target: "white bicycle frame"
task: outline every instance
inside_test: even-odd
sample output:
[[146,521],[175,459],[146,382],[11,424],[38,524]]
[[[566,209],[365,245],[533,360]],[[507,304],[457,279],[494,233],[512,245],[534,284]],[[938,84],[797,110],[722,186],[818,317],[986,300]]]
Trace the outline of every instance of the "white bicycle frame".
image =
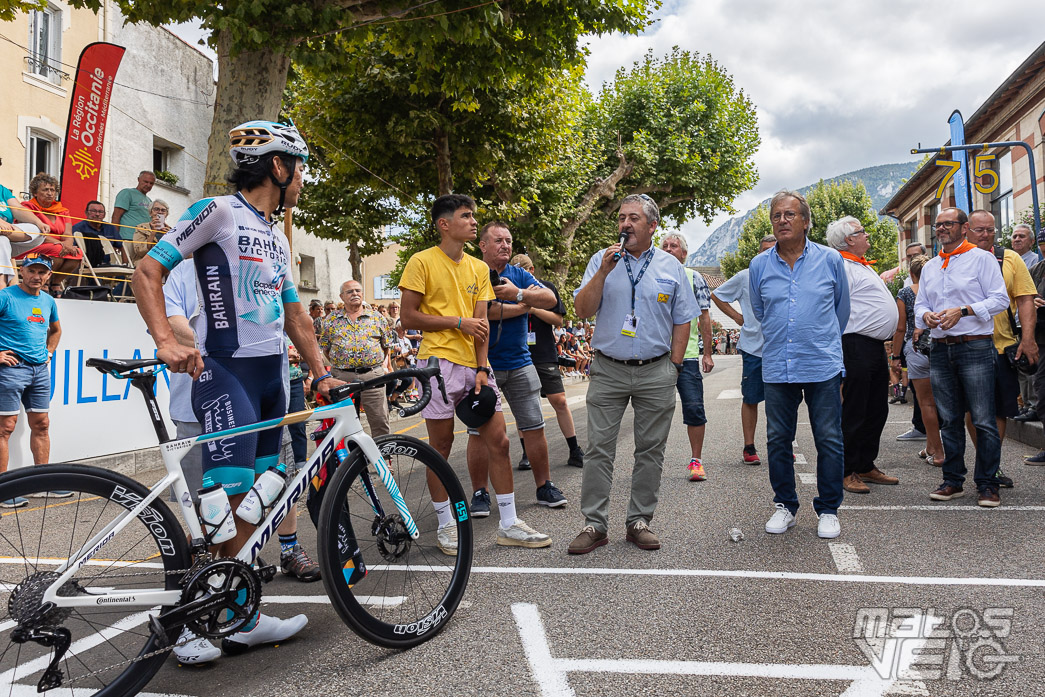
[[[328,457],[333,457],[335,447],[342,439],[355,443],[377,473],[393,501],[411,538],[417,539],[419,531],[387,464],[374,441],[363,429],[352,401],[347,399],[342,402],[290,414],[283,417],[190,438],[170,441],[159,445],[167,474],[150,488],[149,494],[135,503],[84,544],[76,554],[56,569],[60,576],[44,593],[43,600],[59,607],[88,607],[102,605],[142,606],[175,605],[181,600],[181,590],[154,590],[108,591],[68,597],[58,595],[57,591],[82,567],[94,557],[136,516],[148,525],[157,518],[149,505],[169,487],[173,487],[183,519],[193,540],[205,538],[181,466],[181,461],[192,447],[218,443],[228,436],[254,432],[312,420],[332,418],[335,422],[307,463],[289,482],[281,495],[235,557],[250,565],[286,516]],[[124,497],[132,501],[140,497],[130,492],[123,492]],[[161,553],[164,546],[160,539]]]

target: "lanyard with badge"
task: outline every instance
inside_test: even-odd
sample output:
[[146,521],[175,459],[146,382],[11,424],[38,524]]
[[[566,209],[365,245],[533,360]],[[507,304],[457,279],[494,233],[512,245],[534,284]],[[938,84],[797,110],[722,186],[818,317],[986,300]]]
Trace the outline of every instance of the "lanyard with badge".
[[532,346],[536,345],[536,334],[533,328],[532,315],[527,314],[528,321],[527,342],[527,346]]
[[624,323],[621,330],[622,335],[630,337],[635,337],[637,332],[637,317],[635,314],[635,304],[636,288],[640,282],[654,255],[651,248],[646,259],[638,273],[637,277],[633,275],[630,263],[630,255],[626,253],[623,255],[626,269],[628,274],[631,285],[631,312],[625,316]]

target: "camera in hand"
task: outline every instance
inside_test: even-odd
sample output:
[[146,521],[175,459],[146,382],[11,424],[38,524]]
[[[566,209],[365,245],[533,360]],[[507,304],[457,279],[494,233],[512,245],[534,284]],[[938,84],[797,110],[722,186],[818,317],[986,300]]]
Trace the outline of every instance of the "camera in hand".
[[491,268],[489,272],[490,276],[490,283],[492,287],[496,287],[505,283],[506,279],[501,278],[497,271]]
[[932,347],[932,339],[929,331],[924,331],[918,338],[912,342],[914,350],[924,355],[928,356]]

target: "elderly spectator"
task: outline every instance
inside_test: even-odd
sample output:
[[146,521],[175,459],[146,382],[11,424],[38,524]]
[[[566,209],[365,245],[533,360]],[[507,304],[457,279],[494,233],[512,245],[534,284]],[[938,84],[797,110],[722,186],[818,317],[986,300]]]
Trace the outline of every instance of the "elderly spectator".
[[[334,310],[337,309],[333,301],[326,301],[323,308],[324,318],[329,317]],[[342,307],[343,307],[343,303],[339,303]]]
[[710,291],[703,276],[684,266],[688,255],[688,242],[682,234],[670,233],[661,240],[661,249],[676,257],[682,265],[692,287],[700,312],[696,322],[691,324],[690,335],[676,386],[681,399],[683,415],[691,451],[691,459],[687,466],[689,481],[702,481],[706,479],[706,472],[701,458],[707,420],[705,412],[702,373],[710,373],[714,366],[711,342]]
[[[49,463],[49,405],[51,396],[50,359],[60,340],[61,331],[56,304],[52,297],[40,292],[46,285],[51,272],[51,261],[48,257],[33,254],[22,261],[20,283],[0,290],[0,398],[0,473],[6,472],[9,462],[9,440],[15,429],[20,408],[25,407],[30,431],[30,448],[35,465]],[[20,497],[0,502],[0,507],[11,508],[25,506],[28,502],[25,498]],[[52,491],[51,496],[62,497],[72,496],[68,491]]]
[[84,253],[91,266],[96,267],[120,263],[119,259],[111,260],[104,251],[98,237],[105,237],[111,241],[113,248],[123,255],[123,261],[127,262],[127,254],[122,240],[117,229],[113,226],[104,222],[106,215],[105,205],[98,201],[90,201],[86,207],[85,213],[86,219],[78,222],[72,228],[73,232],[81,234],[84,238]]
[[161,240],[164,234],[172,229],[167,223],[167,218],[169,214],[169,205],[161,199],[157,199],[151,203],[149,210],[150,219],[148,223],[141,224],[136,227],[133,234],[134,241],[130,244],[131,248],[130,257],[136,263],[146,256],[155,244]]
[[889,368],[883,343],[892,337],[898,323],[898,309],[891,293],[865,256],[870,247],[869,237],[859,220],[850,215],[829,224],[826,231],[827,242],[843,256],[849,291],[850,315],[842,336],[844,375],[842,382],[842,419],[844,458],[843,488],[852,493],[871,493],[867,483],[891,485],[899,484],[898,478],[883,473],[875,464],[889,411],[888,400]]
[[[583,468],[584,452],[577,440],[574,421],[566,399],[565,390],[559,368],[553,328],[562,325],[566,311],[556,287],[548,281],[541,281],[556,297],[557,303],[552,309],[529,308],[529,323],[528,348],[541,384],[541,395],[545,397],[555,412],[559,428],[567,442],[570,452],[566,465]],[[524,254],[516,254],[510,262],[533,275],[535,269],[531,258]],[[523,458],[526,458],[524,447]]]
[[[479,236],[479,247],[486,265],[498,274],[502,282],[493,288],[496,298],[487,309],[491,335],[498,338],[488,351],[488,358],[498,387],[511,407],[527,458],[530,462],[535,483],[537,504],[551,508],[566,506],[568,500],[550,479],[550,465],[540,395],[540,380],[528,350],[528,312],[531,307],[548,309],[555,305],[555,295],[528,272],[508,263],[512,254],[512,236],[506,224],[496,221],[485,224]],[[472,514],[476,517],[489,516],[490,500],[487,488],[489,465],[486,447],[479,443],[479,430],[469,428],[468,466],[474,493],[471,502]]]
[[581,285],[575,292],[575,312],[583,320],[599,313],[592,344],[595,350],[587,398],[589,448],[583,473],[581,507],[585,525],[567,549],[570,554],[585,554],[608,542],[608,515],[616,449],[621,420],[630,401],[633,408],[635,447],[630,499],[626,520],[626,540],[643,550],[659,550],[661,543],[649,526],[658,500],[665,448],[675,407],[675,388],[690,334],[690,322],[700,314],[691,283],[679,261],[651,243],[661,216],[657,204],[647,195],[630,195],[623,199],[618,214],[618,228],[624,240],[594,254],[586,267]]
[[817,455],[817,496],[812,503],[818,518],[818,536],[829,540],[841,534],[837,513],[843,497],[844,457],[842,437],[840,386],[843,367],[841,334],[849,320],[850,306],[848,282],[842,257],[834,250],[807,239],[813,221],[807,201],[799,192],[779,191],[770,202],[770,217],[777,246],[751,260],[749,278],[753,311],[761,323],[764,338],[763,377],[765,384],[769,471],[776,511],[765,525],[766,533],[782,534],[794,525],[799,502],[795,486],[793,446],[800,402],[806,399]]
[[[60,293],[65,279],[56,276],[75,275],[79,268],[84,253],[75,246],[71,231],[72,226],[68,209],[58,201],[59,185],[56,178],[45,173],[38,173],[30,182],[31,199],[22,206],[33,211],[38,219],[36,224],[43,231],[46,227],[50,232],[43,235],[43,241],[32,248],[31,252],[51,257],[53,265],[49,291],[53,295]],[[27,252],[15,257],[23,258]]]
[[1041,260],[1041,256],[1038,251],[1034,248],[1034,236],[1030,225],[1024,223],[1020,223],[1014,226],[1011,235],[1011,246],[1013,251],[1020,256],[1026,265],[1028,270]]
[[[495,493],[500,520],[495,541],[497,545],[541,549],[552,545],[551,537],[533,529],[517,516],[506,426],[496,380],[488,363],[489,339],[488,305],[496,296],[490,284],[490,269],[481,261],[465,253],[465,243],[475,241],[478,224],[474,216],[476,203],[467,195],[449,194],[435,199],[431,209],[431,224],[440,237],[439,245],[414,254],[407,262],[400,283],[403,326],[425,331],[417,360],[437,356],[448,399],[437,396],[422,411],[431,444],[444,458],[448,458],[454,441],[455,406],[467,400],[494,402],[493,410],[478,428],[489,462],[489,478]],[[432,502],[438,518],[437,544],[443,553],[456,556],[458,541],[448,499]]]
[[[361,284],[353,279],[341,284],[340,296],[345,302],[345,310],[336,310],[323,321],[319,344],[330,360],[334,377],[347,382],[371,379],[385,374],[385,364],[396,339],[394,333],[383,318],[363,302],[363,293]],[[363,391],[359,394],[358,403],[364,409],[372,437],[388,434],[388,406],[383,386]]]
[[1000,462],[1001,443],[995,419],[995,369],[997,354],[993,344],[993,316],[1005,310],[1010,304],[1004,280],[995,256],[968,242],[969,218],[965,212],[956,208],[945,208],[938,213],[934,226],[942,251],[923,267],[915,308],[915,342],[928,329],[935,343],[930,354],[930,378],[939,416],[945,457],[942,468],[943,483],[929,494],[931,500],[947,501],[963,496],[966,471],[964,460],[966,438],[963,428],[964,413],[970,411],[977,436],[974,477],[981,507],[999,506],[996,475]]
[[112,224],[118,227],[122,239],[129,241],[133,239],[135,227],[148,224],[151,218],[149,210],[152,202],[147,195],[152,189],[156,180],[155,174],[148,170],[143,170],[138,175],[136,187],[123,189],[117,194],[112,215]]
[[43,240],[39,234],[43,223],[30,211],[23,207],[22,202],[17,199],[12,191],[0,184],[0,289],[7,287],[16,274],[12,258],[31,247],[30,242],[34,240],[38,243]]
[[[743,269],[717,288],[712,294],[712,300],[719,309],[741,326],[737,347],[742,357],[741,391],[742,395],[741,411],[742,431],[744,439],[743,462],[749,465],[761,465],[754,441],[758,415],[758,404],[766,399],[762,370],[762,353],[763,341],[761,324],[755,317],[750,298],[749,269]],[[767,234],[760,242],[760,254],[776,245],[776,237]],[[739,302],[741,309],[739,313],[732,307],[731,302]],[[705,347],[709,346],[712,341],[705,339]]]
[[[1034,305],[1036,289],[1028,270],[1017,253],[995,244],[996,237],[995,218],[989,211],[977,210],[969,215],[968,241],[995,256],[1000,266],[1010,304],[1005,311],[994,315],[992,338],[997,354],[995,358],[995,414],[999,440],[1004,441],[1007,419],[1018,415],[1019,373],[1006,351],[1015,350],[1014,361],[1024,355],[1032,366],[1038,361],[1037,345],[1034,339],[1036,316]],[[994,479],[1000,488],[1012,488],[1013,481],[1003,473],[999,465]],[[967,415],[966,425],[975,447],[978,437]],[[1024,331],[1021,338],[1015,317],[1017,313]]]
[[[942,466],[944,452],[940,436],[938,416],[930,382],[929,357],[914,349],[912,339],[915,329],[914,312],[922,270],[929,259],[923,255],[917,255],[909,262],[910,276],[913,285],[901,289],[897,295],[898,323],[893,339],[893,354],[890,358],[894,369],[900,369],[902,363],[906,362],[908,377],[916,399],[916,405],[920,405],[927,441],[926,446],[919,454],[929,465]],[[899,352],[895,347],[902,347]]]

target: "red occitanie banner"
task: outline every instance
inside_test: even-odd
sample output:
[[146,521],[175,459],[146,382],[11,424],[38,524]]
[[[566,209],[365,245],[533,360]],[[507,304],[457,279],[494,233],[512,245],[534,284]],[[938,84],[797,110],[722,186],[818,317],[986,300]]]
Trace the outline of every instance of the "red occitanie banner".
[[96,42],[84,47],[79,59],[67,123],[61,179],[61,201],[75,215],[81,215],[88,202],[98,197],[99,179],[105,130],[113,83],[126,48],[105,42]]

